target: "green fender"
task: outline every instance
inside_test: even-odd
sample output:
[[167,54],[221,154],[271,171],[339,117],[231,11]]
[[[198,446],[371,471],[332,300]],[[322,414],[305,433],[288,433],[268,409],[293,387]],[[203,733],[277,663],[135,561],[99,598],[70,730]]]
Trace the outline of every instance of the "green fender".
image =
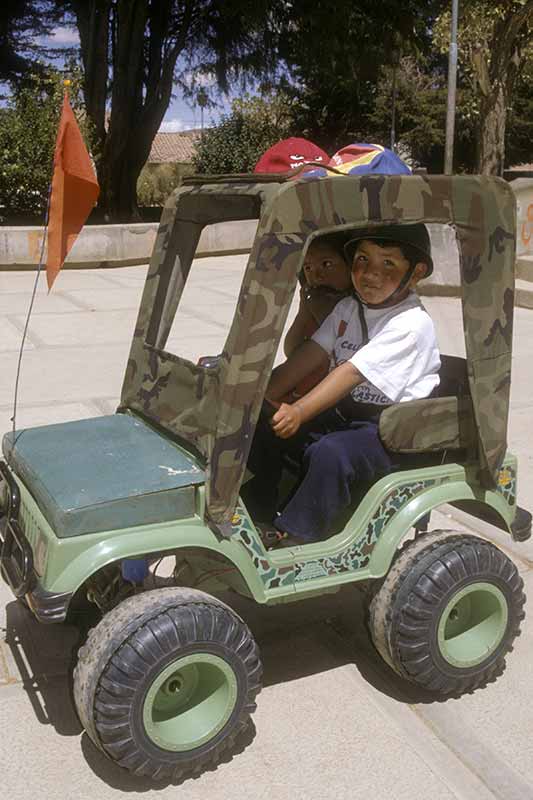
[[409,531],[421,517],[443,504],[467,500],[475,501],[483,506],[487,506],[497,513],[502,522],[501,528],[510,532],[510,525],[514,516],[515,506],[510,506],[502,495],[495,491],[485,491],[464,481],[453,481],[429,488],[414,498],[400,510],[386,527],[383,533],[377,541],[372,553],[368,567],[371,577],[383,577],[388,571],[396,551]]
[[226,558],[238,570],[254,599],[262,604],[266,600],[263,585],[246,549],[240,542],[233,540],[220,540],[198,519],[189,519],[178,523],[169,523],[99,533],[59,540],[55,538],[50,543],[47,562],[50,566],[46,571],[42,581],[43,588],[51,592],[74,592],[99,569],[120,560],[131,558],[140,558],[155,552],[160,555],[171,554],[183,548],[211,551]]
[[34,562],[40,585],[44,591],[55,593],[74,593],[93,575],[100,569],[117,561],[130,558],[138,558],[151,554],[169,555],[183,548],[211,551],[226,558],[238,570],[252,597],[259,603],[266,602],[264,586],[250,555],[238,538],[220,539],[196,516],[180,520],[105,531],[64,538],[58,538],[41,511],[37,503],[20,478],[14,474],[21,496],[21,505],[30,512],[24,525],[25,533],[34,554]]

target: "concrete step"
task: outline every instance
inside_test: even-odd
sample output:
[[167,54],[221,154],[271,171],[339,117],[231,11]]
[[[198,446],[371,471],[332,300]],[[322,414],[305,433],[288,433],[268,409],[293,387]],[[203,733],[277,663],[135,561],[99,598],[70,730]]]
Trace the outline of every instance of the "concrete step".
[[[461,292],[459,284],[425,284],[421,283],[417,288],[419,294],[424,297],[460,297]],[[515,281],[515,306],[524,308],[533,309],[533,273],[530,280],[517,278]]]
[[526,280],[518,278],[515,282],[515,305],[524,308],[533,309],[533,276],[531,280]]
[[524,255],[517,257],[516,264],[516,277],[521,280],[533,282],[533,254],[531,255]]

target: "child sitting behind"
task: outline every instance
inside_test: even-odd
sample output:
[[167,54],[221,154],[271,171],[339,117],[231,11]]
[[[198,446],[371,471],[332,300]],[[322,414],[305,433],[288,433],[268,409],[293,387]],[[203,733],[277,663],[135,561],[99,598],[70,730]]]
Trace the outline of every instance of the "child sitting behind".
[[[351,280],[355,295],[341,300],[316,333],[293,352],[286,362],[274,372],[267,390],[267,398],[278,407],[269,423],[264,417],[257,426],[248,461],[253,478],[243,486],[242,496],[252,516],[258,520],[271,520],[277,504],[277,495],[285,454],[298,459],[304,476],[292,497],[274,521],[281,546],[295,546],[318,540],[327,535],[349,507],[355,484],[376,480],[389,472],[394,466],[377,433],[380,410],[390,404],[428,397],[439,382],[440,361],[433,324],[413,290],[419,280],[431,273],[433,267],[429,236],[424,224],[383,226],[361,232],[344,247],[351,268]],[[279,401],[310,373],[320,368],[329,370],[329,374],[314,388],[292,404]]]
[[338,234],[323,235],[312,241],[308,248],[302,267],[299,309],[295,318],[286,335],[284,346],[285,355],[289,356],[304,341],[312,336],[336,305],[351,289],[350,268],[345,259],[343,248],[346,238]]
[[[311,242],[306,253],[300,278],[301,283],[298,312],[285,337],[284,346],[285,355],[289,357],[300,345],[314,334],[339,301],[347,294],[351,287],[350,270],[344,256],[343,245],[347,238],[334,234],[321,236]],[[328,368],[323,366],[309,374],[294,386],[292,390],[282,398],[287,402],[292,402],[306,393],[326,376]]]

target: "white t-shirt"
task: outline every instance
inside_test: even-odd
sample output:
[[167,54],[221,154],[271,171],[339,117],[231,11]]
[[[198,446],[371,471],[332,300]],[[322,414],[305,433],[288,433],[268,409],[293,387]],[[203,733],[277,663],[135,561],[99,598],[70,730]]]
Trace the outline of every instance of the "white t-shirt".
[[363,347],[363,334],[360,323],[358,303],[352,296],[341,300],[311,338],[330,355],[330,370],[349,360],[367,380],[354,388],[351,393],[354,400],[361,403],[387,404],[425,398],[439,383],[440,358],[433,323],[416,294],[411,291],[404,301],[392,307],[380,309],[363,308],[368,331],[368,342]]

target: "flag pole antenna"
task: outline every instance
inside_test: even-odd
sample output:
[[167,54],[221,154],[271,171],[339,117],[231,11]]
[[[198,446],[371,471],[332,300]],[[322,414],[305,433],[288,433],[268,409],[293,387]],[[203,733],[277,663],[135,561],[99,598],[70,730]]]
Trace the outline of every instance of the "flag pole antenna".
[[47,203],[46,207],[42,241],[38,266],[24,328],[22,338],[18,359],[15,382],[13,406],[13,415],[11,419],[13,436],[13,447],[15,444],[17,407],[18,403],[18,395],[23,353],[31,316],[37,291],[40,276],[42,269],[46,244],[46,237],[48,226],[51,193],[52,183],[50,182],[48,190]]
[[[39,261],[35,280],[23,332],[18,358],[15,382],[13,404],[13,414],[11,418],[13,438],[11,450],[7,452],[12,453],[16,440],[16,420],[18,405],[18,398],[23,354],[31,316],[37,292],[38,284],[42,270],[46,245],[51,201],[52,185],[52,180],[49,185],[48,189],[42,240]],[[64,79],[63,84],[68,95],[68,88],[71,84],[70,79]]]

